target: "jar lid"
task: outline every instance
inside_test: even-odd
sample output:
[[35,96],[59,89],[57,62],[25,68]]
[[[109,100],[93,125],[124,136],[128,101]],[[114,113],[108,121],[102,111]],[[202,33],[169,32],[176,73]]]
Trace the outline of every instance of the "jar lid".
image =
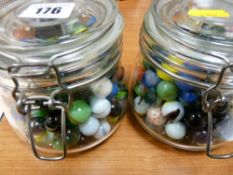
[[[181,32],[189,36],[192,35],[194,36],[192,37],[213,39],[223,42],[232,42],[233,36],[233,14],[232,10],[233,6],[233,0],[221,0],[223,1],[215,0],[204,0],[206,1],[198,0],[187,0],[185,1],[159,1],[158,4],[154,4],[155,11],[160,17],[164,19],[166,28],[172,32],[177,32],[177,33]],[[167,28],[170,26],[170,29]]]
[[[120,46],[121,35],[123,28],[123,20],[121,15],[119,14],[115,0],[39,0],[35,1],[19,0],[7,4],[0,12],[0,85],[9,88],[15,87],[7,71],[9,67],[16,64],[31,65],[49,65],[51,64],[57,67],[61,76],[63,82],[67,84],[68,88],[73,88],[80,85],[83,85],[102,75],[108,71],[119,59],[121,51]],[[51,87],[57,85],[56,79],[47,76],[43,76],[25,80],[20,80],[22,90],[23,89],[43,87]],[[38,74],[38,72],[44,72],[48,68],[41,66],[32,68],[28,67],[23,67],[18,71],[22,74]]]
[[73,0],[69,1],[65,0],[55,0],[44,1],[46,0],[33,1],[19,0],[9,4],[1,10],[0,15],[1,29],[0,34],[1,38],[0,47],[4,46],[6,48],[31,49],[34,47],[42,47],[71,42],[75,40],[79,40],[82,44],[88,40],[83,41],[82,39],[90,36],[95,37],[104,32],[115,20],[117,13],[116,4],[110,0]]
[[[164,62],[172,66],[177,70],[175,74],[173,71],[174,77],[180,73],[190,74],[190,75],[195,77],[196,85],[207,88],[215,84],[224,65],[231,63],[233,60],[233,13],[231,9],[233,8],[233,1],[229,0],[217,1],[219,0],[208,0],[204,1],[198,0],[182,0],[180,1],[166,0],[153,1],[150,11],[146,14],[144,24],[143,35],[148,35],[141,37],[143,50],[153,56],[153,52],[160,56],[160,58],[152,58],[160,64]],[[224,84],[233,86],[232,77],[229,70],[227,73],[230,76],[225,76]]]

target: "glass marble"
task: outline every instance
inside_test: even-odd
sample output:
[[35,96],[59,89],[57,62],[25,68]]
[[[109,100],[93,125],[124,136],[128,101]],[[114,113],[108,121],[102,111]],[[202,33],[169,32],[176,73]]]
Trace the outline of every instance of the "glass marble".
[[108,116],[110,114],[111,110],[111,104],[106,98],[92,97],[91,98],[90,102],[91,106],[91,110],[95,117],[98,118],[104,118]]
[[144,85],[148,88],[151,88],[156,86],[156,85],[159,81],[159,79],[154,71],[150,70],[148,70],[144,73],[142,81]]
[[173,139],[178,140],[184,138],[184,137],[186,133],[186,128],[184,124],[180,122],[173,122],[175,123],[170,123],[166,124],[165,129],[165,131],[167,135],[168,136]]
[[96,134],[100,127],[100,123],[99,120],[94,117],[90,117],[87,122],[84,123],[79,125],[80,132],[85,136],[92,136]]
[[56,131],[61,125],[61,112],[59,111],[53,111],[48,114],[50,115],[45,116],[45,119],[44,124],[45,128],[49,131]]
[[122,114],[124,107],[123,108],[124,103],[121,101],[117,100],[113,100],[111,103],[111,109],[110,116],[114,117],[118,117]]
[[186,115],[184,119],[185,123],[188,128],[192,130],[196,130],[198,131],[202,130],[207,127],[207,114],[206,114],[201,111],[197,109],[195,109],[187,111]]
[[35,117],[31,118],[30,122],[30,126],[32,130],[33,135],[34,134],[38,134],[45,131],[44,122],[44,118],[38,117]]
[[58,137],[54,139],[52,143],[52,147],[57,150],[63,150],[63,148],[62,141],[60,137]]
[[190,103],[194,103],[198,100],[198,96],[193,92],[188,92],[182,91],[180,94],[180,98],[183,102]]
[[179,121],[183,118],[185,113],[183,105],[180,102],[176,101],[172,101],[164,103],[162,107],[161,112],[163,116],[167,116],[167,117],[172,114],[173,116],[174,114],[176,115],[172,117],[174,122],[178,122]]
[[100,125],[99,129],[94,136],[94,138],[99,139],[103,138],[108,135],[108,134],[111,130],[111,126],[108,122],[107,120],[102,120],[100,121]]
[[111,99],[117,95],[119,91],[118,84],[117,83],[113,83],[112,91],[111,94],[106,98]]
[[167,120],[167,118],[163,116],[161,112],[161,108],[159,107],[152,107],[154,106],[150,107],[147,111],[147,121],[153,125],[156,126],[160,126],[165,124]]
[[135,98],[134,101],[134,108],[136,112],[142,115],[146,114],[147,111],[150,106],[150,104],[146,103],[144,99],[141,97],[139,96]]
[[31,113],[31,116],[34,117],[43,117],[41,118],[45,117],[48,113],[48,110],[44,108],[41,107],[37,109],[33,109]]
[[149,104],[153,104],[156,100],[156,90],[153,88],[151,88],[147,90],[144,96],[144,98],[145,102]]
[[166,81],[161,81],[157,86],[157,94],[162,100],[169,101],[175,100],[178,96],[178,90],[176,86],[175,87],[174,83]]
[[67,126],[66,133],[66,143],[67,147],[71,147],[77,144],[79,141],[81,137],[81,135],[78,127],[76,126],[69,126],[68,128]]
[[121,90],[117,93],[116,98],[116,99],[121,100],[125,99],[125,97],[126,99],[128,95],[128,91],[126,90]]
[[70,108],[68,112],[68,116],[70,121],[75,124],[84,123],[90,118],[91,113],[91,109],[89,105],[83,100],[77,100],[72,103]]
[[91,85],[91,89],[94,95],[99,96],[97,97],[102,97],[104,98],[111,94],[113,86],[112,82],[107,78],[104,78],[95,83]]
[[44,146],[52,145],[53,141],[55,137],[55,133],[53,132],[48,131],[44,131],[44,132],[39,133],[41,134],[34,135],[34,139],[37,145]]
[[136,85],[135,85],[134,89],[134,93],[139,96],[143,96],[145,92],[145,88],[146,89],[144,85],[142,84],[138,84]]

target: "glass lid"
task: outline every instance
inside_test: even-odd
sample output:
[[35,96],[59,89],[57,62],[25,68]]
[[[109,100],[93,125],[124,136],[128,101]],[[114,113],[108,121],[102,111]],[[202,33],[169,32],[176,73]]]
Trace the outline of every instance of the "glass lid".
[[[29,1],[25,0],[10,1],[5,7],[0,7],[0,85],[7,88],[12,88],[14,85],[8,71],[10,67],[17,65],[25,65],[20,69],[13,68],[19,74],[37,75],[42,72],[46,72],[50,64],[57,67],[63,81],[70,88],[74,88],[79,84],[84,85],[101,76],[112,68],[117,62],[121,53],[121,34],[123,30],[124,23],[122,17],[118,11],[116,0],[33,0]],[[33,78],[33,81],[29,78],[20,79],[22,89],[28,89],[28,81],[31,88],[57,86],[57,81],[52,77],[42,77]],[[30,67],[32,65],[33,69]]]
[[[156,66],[164,62],[177,69],[177,72],[182,72],[197,77],[198,85],[205,88],[212,86],[217,80],[221,71],[224,66],[233,62],[233,29],[233,10],[233,1],[228,1],[208,0],[204,1],[196,0],[154,0],[149,11],[145,17],[143,32],[141,38],[141,47],[144,53],[157,62]],[[224,88],[231,88],[233,84],[231,71],[229,69],[224,75]],[[178,58],[182,64],[178,63],[172,59],[174,57]]]
[[175,39],[176,41],[179,35],[179,42],[184,42],[188,45],[192,47],[196,47],[202,45],[208,50],[210,46],[206,46],[210,44],[213,50],[218,50],[223,49],[219,52],[224,52],[228,49],[232,50],[233,42],[233,0],[204,0],[206,1],[201,0],[162,0],[154,2],[152,6],[152,11],[155,22],[161,24],[160,26],[165,33]]
[[168,27],[169,25],[171,30],[177,30],[173,32],[187,32],[188,35],[192,34],[197,36],[195,37],[205,37],[222,40],[228,41],[233,39],[233,10],[232,12],[233,6],[233,0],[204,0],[206,1],[200,0],[174,0],[176,1],[168,0],[164,1],[158,1],[154,3],[154,11],[165,21],[164,26]]
[[0,46],[6,48],[29,49],[33,47],[40,47],[57,44],[62,44],[73,41],[79,40],[83,45],[83,37],[87,42],[88,38],[98,37],[98,33],[103,33],[113,23],[117,13],[116,3],[111,0],[34,0],[30,1],[24,0],[16,0],[3,7],[0,12]]

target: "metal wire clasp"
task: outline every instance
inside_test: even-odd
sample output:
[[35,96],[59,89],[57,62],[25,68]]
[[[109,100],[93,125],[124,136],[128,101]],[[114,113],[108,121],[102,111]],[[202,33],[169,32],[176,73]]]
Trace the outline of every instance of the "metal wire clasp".
[[220,91],[219,87],[223,79],[224,74],[228,68],[233,72],[233,64],[229,64],[225,66],[224,66],[221,71],[217,80],[216,84],[206,90],[203,96],[202,103],[203,110],[208,113],[208,128],[207,147],[207,155],[212,158],[219,159],[233,158],[233,153],[228,154],[216,155],[212,154],[211,146],[213,138],[213,118],[212,111],[215,107],[219,105],[223,105],[226,100],[225,98]]
[[[60,75],[57,67],[51,64],[16,64],[8,67],[8,72],[12,79],[15,85],[13,92],[12,90],[12,95],[16,101],[17,109],[19,113],[26,115],[26,119],[27,123],[28,133],[32,148],[34,154],[38,159],[45,160],[60,160],[65,158],[67,153],[66,148],[66,113],[70,106],[72,99],[72,95],[69,89],[62,84]],[[53,157],[46,157],[39,154],[37,150],[31,126],[31,110],[32,106],[37,106],[38,104],[46,106],[51,110],[61,110],[61,137],[63,149],[63,152],[61,156]],[[52,92],[49,96],[37,96],[35,95],[27,97],[25,93],[19,90],[19,85],[18,78],[38,78],[46,75],[51,74],[51,71],[55,76],[58,84],[58,88]],[[24,73],[20,73],[20,69],[25,68],[33,68],[31,69],[38,68],[45,68],[45,71],[41,72],[31,73],[33,74]],[[55,99],[56,95],[61,93],[65,93],[68,95],[68,99],[67,104]]]

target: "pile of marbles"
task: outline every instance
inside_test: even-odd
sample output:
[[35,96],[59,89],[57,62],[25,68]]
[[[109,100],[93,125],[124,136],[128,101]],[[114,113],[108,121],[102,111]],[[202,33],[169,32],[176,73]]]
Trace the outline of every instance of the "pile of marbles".
[[[134,111],[144,119],[145,124],[156,132],[168,139],[184,144],[195,145],[199,145],[206,144],[207,138],[207,126],[208,122],[207,113],[203,112],[201,103],[203,90],[194,87],[181,81],[177,81],[161,70],[160,69],[156,69],[145,60],[143,60],[143,63],[136,68],[133,83],[133,99],[132,103],[134,107]],[[221,106],[217,106],[213,111],[213,123],[214,129],[223,120],[227,118],[228,103],[225,103]],[[165,68],[172,69],[168,64]],[[190,75],[184,74],[185,78]]]
[[[66,115],[66,144],[68,148],[74,148],[85,147],[86,145],[90,145],[98,140],[105,139],[110,133],[114,128],[124,114],[128,92],[126,87],[124,83],[124,67],[119,66],[115,72],[111,77],[105,77],[91,84],[88,89],[79,93],[73,95],[73,100],[69,109]],[[40,107],[31,111],[31,125],[32,131],[35,141],[38,146],[45,147],[51,147],[58,150],[62,150],[61,129],[61,111],[50,111],[44,107]]]

